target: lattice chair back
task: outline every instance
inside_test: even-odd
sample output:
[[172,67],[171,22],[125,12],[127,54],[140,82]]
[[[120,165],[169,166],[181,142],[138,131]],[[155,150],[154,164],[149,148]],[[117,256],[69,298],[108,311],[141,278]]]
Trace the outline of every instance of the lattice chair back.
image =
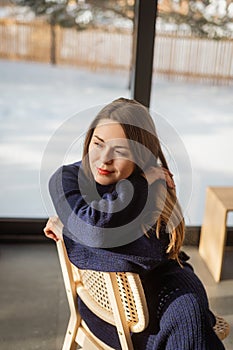
[[92,312],[105,321],[116,327],[120,342],[123,350],[133,349],[130,333],[142,332],[147,326],[149,321],[147,305],[140,277],[136,274],[125,272],[110,273],[88,270],[81,270],[72,265],[69,261],[63,241],[58,241],[57,244],[58,253],[61,265],[71,314],[70,319],[63,346],[63,350],[75,349],[78,343],[84,350],[111,349],[110,347],[99,340],[91,333],[85,323],[81,318],[78,312],[77,301],[77,294]]
[[230,327],[228,323],[223,317],[216,315],[216,323],[214,327],[214,330],[217,335],[221,341],[222,340],[223,340],[229,335],[230,331]]
[[[126,272],[108,273],[96,271],[84,270],[80,270],[70,263],[68,258],[64,242],[60,240],[57,243],[57,248],[70,310],[70,317],[63,345],[62,350],[77,350],[77,343],[85,350],[115,350],[110,347],[99,340],[92,334],[78,312],[77,299],[77,293],[83,301],[93,313],[105,321],[116,326],[122,350],[134,350],[129,332],[141,332],[146,328],[149,319],[145,296],[139,275]],[[229,325],[224,318],[216,315],[216,324],[214,329],[218,337],[222,340],[228,336],[230,329]]]
[[89,270],[79,270],[80,281],[77,285],[77,291],[80,297],[92,311],[102,319],[115,326],[114,311],[111,302],[111,296],[109,295],[113,285],[115,291],[114,294],[117,294],[123,307],[125,317],[130,331],[135,332],[141,332],[147,326],[148,320],[148,312],[143,290],[141,284],[140,278],[138,275],[126,272],[107,273]]

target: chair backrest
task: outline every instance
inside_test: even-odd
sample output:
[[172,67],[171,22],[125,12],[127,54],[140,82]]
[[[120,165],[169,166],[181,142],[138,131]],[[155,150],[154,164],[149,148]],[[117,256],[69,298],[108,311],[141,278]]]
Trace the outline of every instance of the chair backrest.
[[[91,311],[100,318],[116,327],[121,345],[123,349],[133,349],[130,332],[141,332],[147,327],[149,319],[146,301],[140,278],[137,274],[122,272],[111,273],[88,270],[81,270],[74,266],[68,259],[64,242],[61,240],[57,242],[57,247],[70,309],[71,315],[64,344],[71,344],[62,349],[71,349],[79,327],[81,327],[82,323],[81,317],[78,312],[77,299],[77,294]],[[103,347],[99,347],[101,350]]]
[[[78,311],[77,298],[77,293],[83,301],[92,312],[105,321],[116,326],[121,346],[123,350],[133,350],[130,332],[140,332],[147,327],[149,319],[146,301],[140,277],[136,274],[125,272],[108,273],[104,272],[88,270],[80,270],[71,263],[67,255],[65,246],[63,240],[57,241],[57,248],[67,295],[70,311],[70,318],[62,350],[72,350],[76,349],[77,343],[82,346],[85,344],[85,350],[112,349],[108,346],[96,338],[88,329],[82,320]],[[224,318],[216,315],[216,323],[214,330],[219,338],[222,340],[228,336],[230,329],[229,325]],[[88,340],[89,336],[95,340]]]
[[[114,314],[115,310],[111,298],[113,294],[115,298],[119,298],[120,302],[123,309],[124,315],[122,315],[126,320],[130,331],[135,332],[140,332],[145,329],[148,323],[148,314],[146,302],[143,289],[141,283],[140,278],[138,275],[126,272],[108,273],[90,270],[79,270],[79,275],[80,279],[77,283],[77,293],[89,308],[92,311],[99,317],[112,325],[116,325]],[[111,290],[112,295],[109,294]]]
[[221,341],[222,340],[223,340],[229,335],[230,331],[230,327],[228,323],[223,317],[216,315],[216,323],[214,327],[214,330],[217,335]]

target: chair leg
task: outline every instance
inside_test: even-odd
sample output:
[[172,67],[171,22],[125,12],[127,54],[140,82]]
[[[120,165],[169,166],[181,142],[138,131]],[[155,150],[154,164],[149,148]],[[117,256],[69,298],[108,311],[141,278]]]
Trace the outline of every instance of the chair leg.
[[77,344],[75,341],[75,339],[80,322],[79,322],[77,317],[74,316],[76,315],[71,315],[69,321],[65,337],[63,344],[62,350],[76,350],[77,348]]
[[73,274],[71,265],[67,255],[64,243],[62,240],[57,242],[57,246],[58,254],[61,266],[66,292],[68,302],[70,311],[70,317],[65,337],[63,345],[62,350],[76,350],[77,346],[75,342],[76,333],[78,328],[80,324],[80,316],[78,311],[77,300],[76,287]]

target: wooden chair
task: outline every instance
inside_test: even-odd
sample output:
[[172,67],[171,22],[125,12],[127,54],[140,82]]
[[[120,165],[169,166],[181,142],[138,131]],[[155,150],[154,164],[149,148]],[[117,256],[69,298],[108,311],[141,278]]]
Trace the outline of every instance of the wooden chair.
[[216,318],[216,323],[214,327],[214,330],[217,335],[221,341],[222,340],[223,340],[229,335],[230,331],[230,327],[229,325],[224,318],[219,316],[215,316]]
[[62,350],[76,350],[77,344],[86,350],[114,349],[105,344],[94,336],[88,328],[78,312],[77,299],[77,294],[91,311],[96,314],[100,318],[116,327],[120,343],[123,350],[133,350],[133,345],[131,339],[130,332],[141,332],[147,327],[149,319],[146,301],[139,275],[126,272],[122,273],[110,273],[88,270],[81,270],[76,267],[69,261],[63,240],[57,241],[57,248],[66,290],[70,311],[70,317]]
[[[88,328],[84,321],[82,320],[78,310],[77,301],[77,294],[92,312],[105,321],[116,326],[122,350],[133,350],[133,346],[129,332],[141,332],[146,328],[149,320],[146,300],[140,278],[137,274],[129,273],[109,273],[87,270],[81,270],[76,267],[69,261],[63,240],[57,241],[57,248],[70,310],[70,317],[63,345],[62,350],[75,350],[78,345],[85,350],[115,350],[95,337]],[[214,329],[219,338],[222,340],[228,336],[229,332],[229,325],[222,317],[216,316],[216,324]]]

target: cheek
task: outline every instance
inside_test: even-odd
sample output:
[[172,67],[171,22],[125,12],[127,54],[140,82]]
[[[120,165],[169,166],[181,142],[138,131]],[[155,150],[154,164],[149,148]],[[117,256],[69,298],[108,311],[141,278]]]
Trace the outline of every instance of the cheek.
[[130,176],[134,170],[134,163],[130,161],[126,160],[128,161],[122,161],[121,166],[120,166],[122,174],[124,174],[126,178],[127,177]]
[[98,153],[95,148],[89,147],[88,154],[89,158],[89,162],[91,163],[97,159],[98,157],[97,153]]

